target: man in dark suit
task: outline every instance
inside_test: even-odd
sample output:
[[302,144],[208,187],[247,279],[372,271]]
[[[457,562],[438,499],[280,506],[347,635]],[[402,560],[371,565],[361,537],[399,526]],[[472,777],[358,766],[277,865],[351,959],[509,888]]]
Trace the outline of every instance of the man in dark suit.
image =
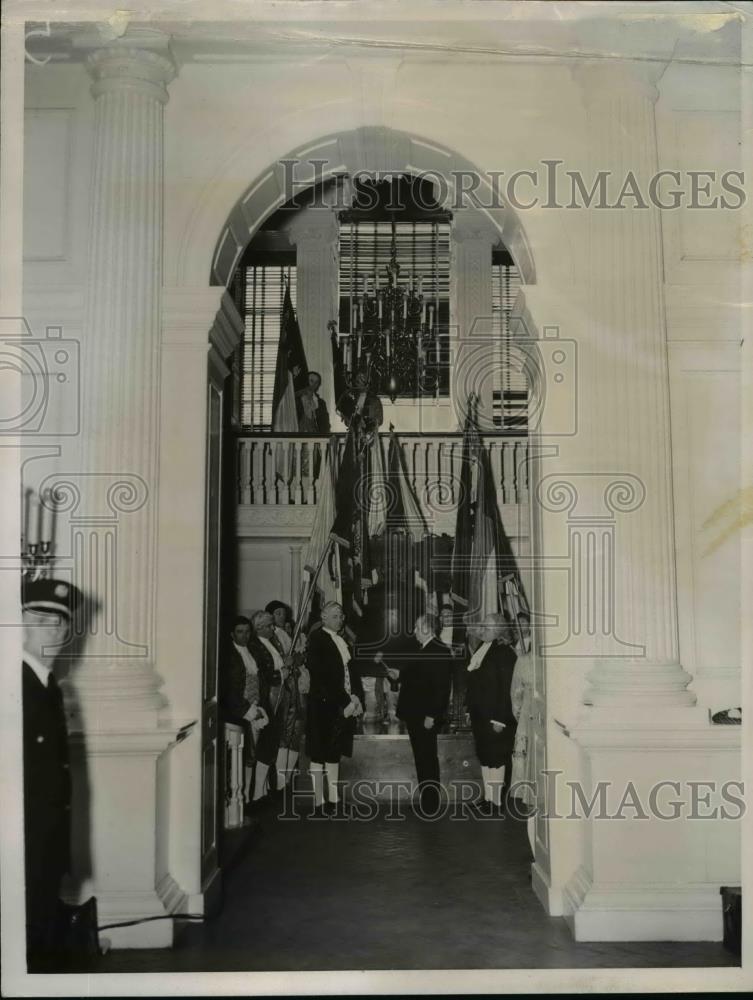
[[[363,712],[362,689],[357,675],[351,668],[351,651],[341,633],[344,625],[344,614],[341,606],[333,601],[324,606],[321,615],[322,627],[309,632],[306,660],[311,679],[306,736],[315,800],[314,814],[318,816],[337,807],[339,799],[337,786],[340,757],[352,755],[356,718]],[[328,786],[327,807],[325,807],[324,777],[326,772]]]
[[451,667],[451,652],[437,637],[438,622],[433,615],[422,615],[415,623],[413,648],[406,650],[399,673],[393,668],[388,668],[388,675],[392,678],[399,676],[400,690],[396,714],[406,725],[414,757],[420,792],[421,811],[431,814],[437,811],[439,804],[439,781],[440,777],[437,744],[438,731],[446,715],[450,691]]
[[69,637],[71,620],[81,597],[77,589],[67,582],[49,579],[24,582],[22,595],[23,613],[23,665],[22,670],[23,714],[24,817],[26,900],[27,957],[29,972],[51,970],[56,948],[56,923],[60,886],[64,873],[69,870],[71,787],[69,770],[67,732],[62,696],[52,669],[56,656]]

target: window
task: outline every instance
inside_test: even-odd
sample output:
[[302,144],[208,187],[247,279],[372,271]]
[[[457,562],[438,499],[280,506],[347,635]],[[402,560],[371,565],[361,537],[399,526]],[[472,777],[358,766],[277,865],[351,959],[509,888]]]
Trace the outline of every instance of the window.
[[495,426],[504,430],[526,430],[528,419],[528,385],[523,363],[523,353],[515,346],[510,329],[510,317],[521,283],[520,273],[505,250],[492,254],[492,302],[493,330],[499,335],[498,384],[493,391],[493,421]]
[[[385,182],[376,182],[369,188],[356,184],[356,194],[352,210],[340,214],[339,247],[339,333],[343,338],[353,333],[354,312],[361,297],[387,285],[387,269],[391,259],[394,224],[396,259],[400,269],[396,284],[406,292],[412,288],[423,297],[424,306],[420,318],[409,322],[407,329],[416,329],[414,322],[427,331],[423,344],[427,364],[425,385],[418,385],[418,357],[401,357],[399,397],[413,399],[428,393],[445,397],[449,395],[450,237],[451,215],[436,204],[432,186],[422,179],[401,176]],[[385,380],[378,388],[380,395],[388,394]],[[439,351],[439,362],[437,366],[435,344]]]
[[274,383],[280,333],[280,323],[286,280],[290,282],[291,300],[296,307],[296,267],[292,265],[253,263],[239,269],[241,310],[244,320],[245,330],[240,353],[240,422],[245,429],[271,430]]

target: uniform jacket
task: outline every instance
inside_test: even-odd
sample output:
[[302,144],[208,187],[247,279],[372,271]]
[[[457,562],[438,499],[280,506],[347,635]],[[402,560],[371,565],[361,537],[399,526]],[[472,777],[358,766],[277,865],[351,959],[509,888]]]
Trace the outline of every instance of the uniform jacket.
[[27,870],[32,877],[43,865],[48,873],[52,870],[60,877],[70,867],[70,819],[71,787],[66,723],[61,693],[56,685],[52,688],[45,687],[29,664],[24,663],[22,676],[23,712],[25,838]]

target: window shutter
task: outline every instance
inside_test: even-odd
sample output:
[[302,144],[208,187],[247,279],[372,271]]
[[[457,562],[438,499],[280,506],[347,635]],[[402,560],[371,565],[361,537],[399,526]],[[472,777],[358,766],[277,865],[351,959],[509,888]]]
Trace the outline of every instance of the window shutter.
[[241,355],[241,422],[245,429],[271,430],[274,383],[280,333],[280,322],[285,290],[285,279],[289,279],[292,303],[296,307],[296,266],[288,266],[256,264],[245,268],[245,329]]
[[493,392],[493,422],[498,428],[523,430],[527,429],[528,399],[528,385],[523,364],[523,353],[515,346],[510,329],[510,318],[515,301],[522,282],[518,271],[514,264],[492,263],[492,303],[493,329],[499,338],[498,383]]

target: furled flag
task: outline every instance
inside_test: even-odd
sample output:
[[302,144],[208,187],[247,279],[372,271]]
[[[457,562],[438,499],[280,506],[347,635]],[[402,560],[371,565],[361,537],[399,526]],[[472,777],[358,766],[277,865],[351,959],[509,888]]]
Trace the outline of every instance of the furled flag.
[[338,545],[332,540],[331,531],[335,515],[336,470],[337,458],[337,439],[333,437],[327,444],[318,482],[318,493],[316,510],[311,537],[304,554],[304,569],[306,589],[313,584],[311,614],[315,618],[319,610],[329,601],[342,602]]
[[461,477],[461,500],[458,509],[452,568],[452,600],[465,611],[466,624],[487,621],[489,615],[501,611],[513,591],[519,604],[515,609],[508,607],[509,612],[527,609],[525,593],[510,542],[503,528],[489,455],[482,442],[471,408],[464,431]]
[[[481,446],[479,433],[470,412],[465,421],[462,446],[459,492],[451,571],[451,598],[458,611],[465,612],[468,608],[470,593],[471,567],[471,557],[473,541],[473,505],[475,494],[475,481],[477,477],[477,455]],[[462,626],[455,631],[462,631]]]
[[351,613],[362,618],[368,587],[372,584],[368,546],[370,446],[369,437],[363,433],[360,420],[352,420],[346,439],[342,460],[338,471],[335,498],[335,516],[331,531],[331,538],[340,547],[340,565],[342,576],[343,608],[347,617]]
[[304,388],[308,381],[308,367],[298,322],[292,305],[289,284],[286,285],[281,315],[279,342],[273,395],[272,416],[272,431],[295,434],[298,430],[298,421],[296,405],[296,392]]
[[409,534],[415,543],[420,543],[427,531],[426,522],[417,497],[408,476],[402,447],[394,431],[391,426],[389,441],[388,464],[388,478],[390,502],[386,518],[387,527],[392,530],[400,530]]

